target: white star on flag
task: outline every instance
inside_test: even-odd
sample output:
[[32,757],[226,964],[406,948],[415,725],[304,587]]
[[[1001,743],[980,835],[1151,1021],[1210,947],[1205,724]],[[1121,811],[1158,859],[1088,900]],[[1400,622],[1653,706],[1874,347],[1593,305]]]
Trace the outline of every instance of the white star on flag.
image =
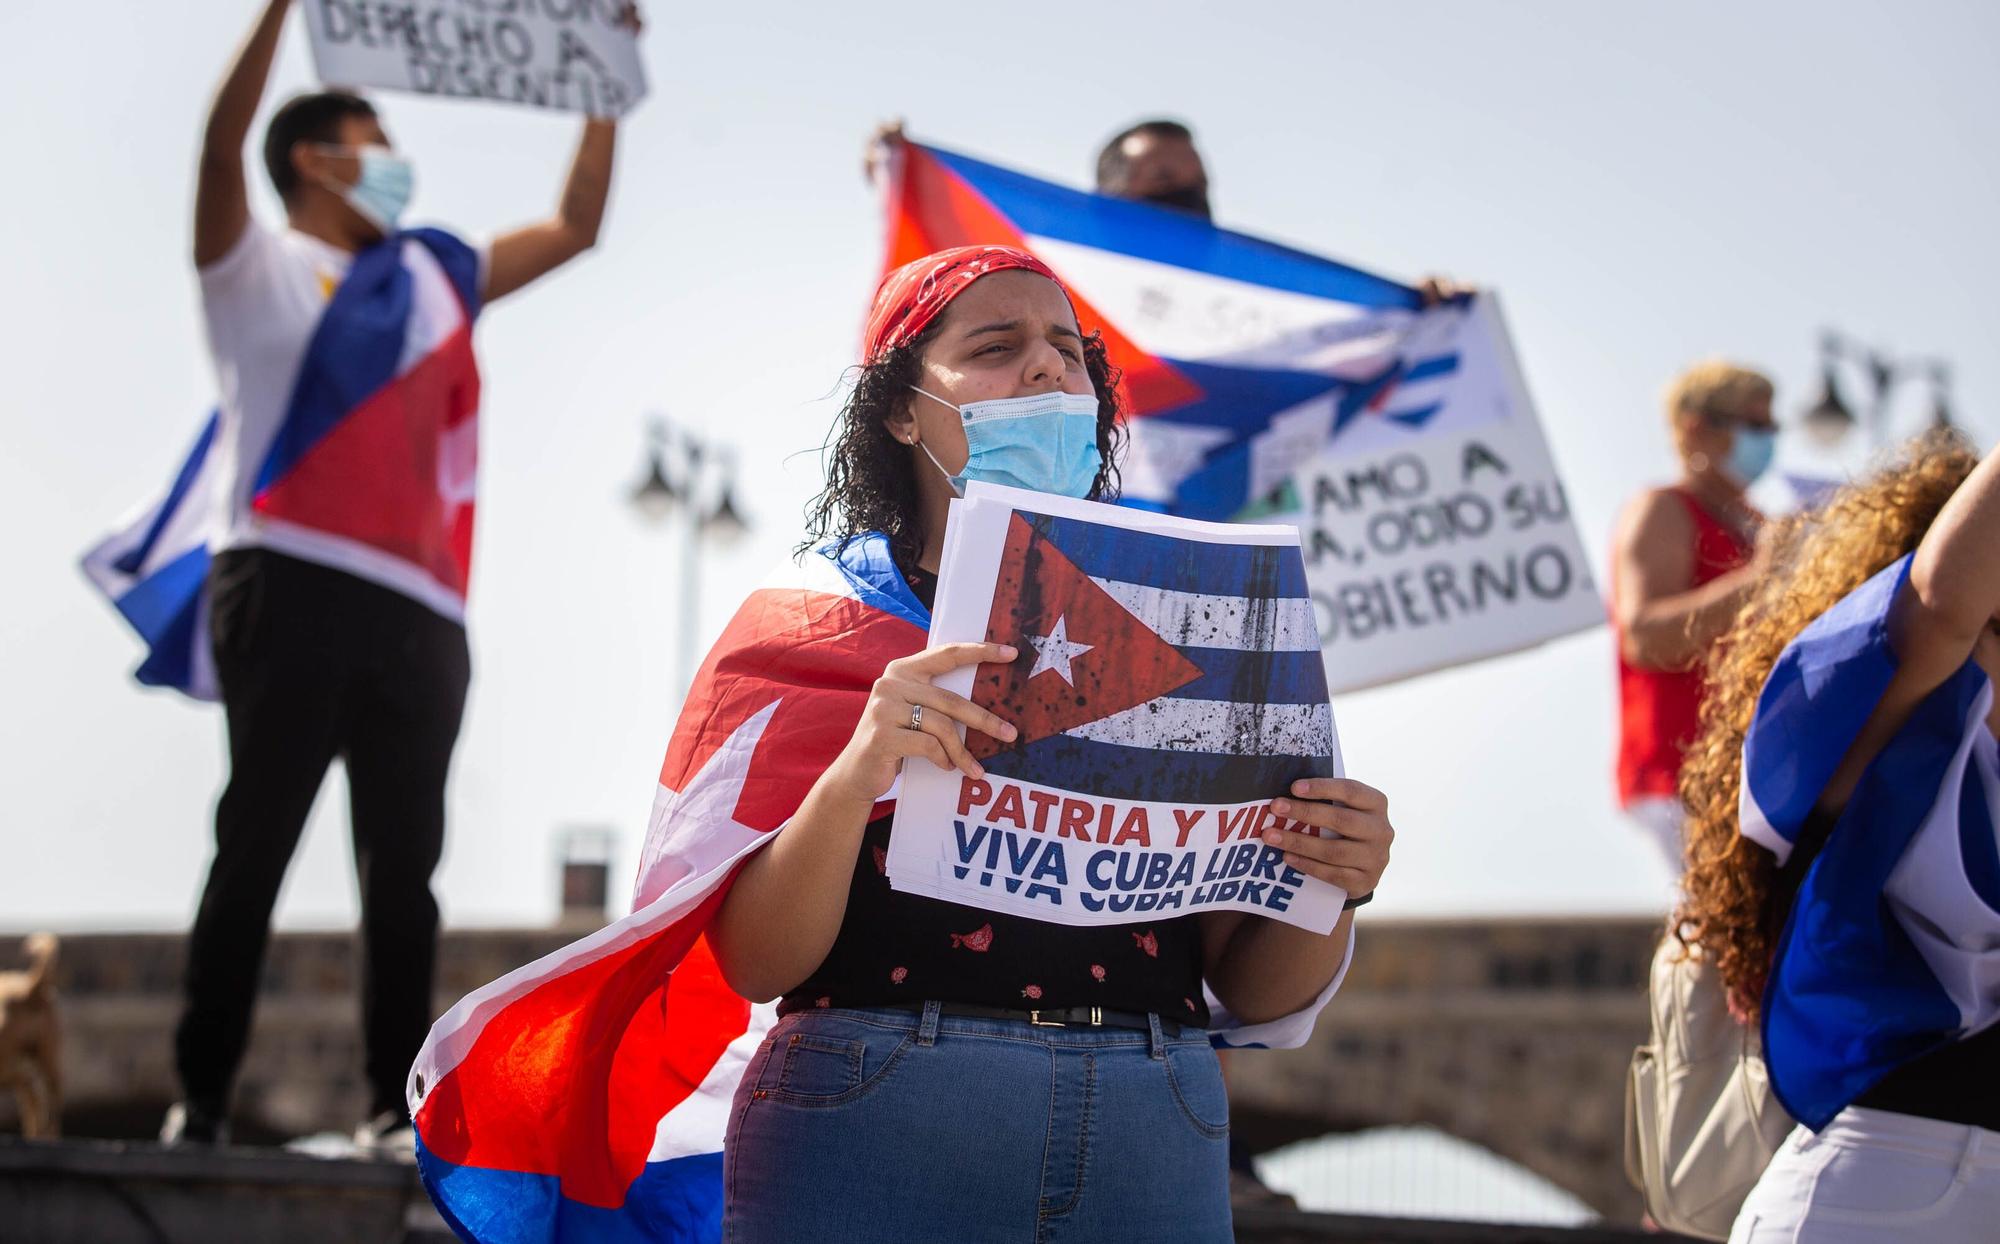
[[1066,632],[1066,616],[1059,616],[1049,636],[1028,636],[1036,652],[1036,659],[1029,676],[1030,680],[1046,670],[1054,670],[1067,684],[1074,685],[1071,662],[1074,658],[1092,650],[1095,646],[1069,642]]

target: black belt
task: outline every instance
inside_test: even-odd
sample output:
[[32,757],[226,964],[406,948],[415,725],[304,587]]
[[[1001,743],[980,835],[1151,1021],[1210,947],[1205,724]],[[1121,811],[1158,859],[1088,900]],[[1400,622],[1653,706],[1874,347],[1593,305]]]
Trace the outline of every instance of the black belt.
[[[1147,1014],[1112,1010],[1091,1006],[1044,1009],[1025,1009],[947,1002],[938,1004],[941,1015],[1018,1021],[1039,1027],[1105,1027],[1151,1031],[1151,1018]],[[1171,1040],[1179,1037],[1182,1025],[1177,1021],[1161,1016],[1158,1021],[1162,1034]],[[929,1004],[921,1002],[883,1004],[883,1008],[922,1014]]]

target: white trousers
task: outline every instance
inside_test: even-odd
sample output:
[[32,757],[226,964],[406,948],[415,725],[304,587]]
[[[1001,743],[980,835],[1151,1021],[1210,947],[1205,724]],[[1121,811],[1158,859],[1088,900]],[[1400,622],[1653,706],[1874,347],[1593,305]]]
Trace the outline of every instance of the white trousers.
[[1849,1107],[1816,1136],[1804,1127],[1796,1128],[1748,1196],[1729,1237],[1731,1244],[1852,1244],[1894,1241],[1988,1244],[2000,1238],[2000,1132],[1879,1110]]

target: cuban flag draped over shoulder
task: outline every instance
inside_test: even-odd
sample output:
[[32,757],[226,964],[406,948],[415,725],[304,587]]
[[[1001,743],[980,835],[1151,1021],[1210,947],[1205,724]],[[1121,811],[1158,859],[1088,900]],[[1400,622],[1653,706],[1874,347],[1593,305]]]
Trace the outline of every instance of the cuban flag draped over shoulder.
[[[262,545],[353,573],[407,594],[448,617],[462,619],[471,563],[479,378],[470,338],[480,306],[478,253],[440,229],[403,232],[356,255],[306,347],[285,415],[258,463],[251,504]],[[212,544],[223,534],[226,455],[218,451],[220,416],[209,415],[163,499],[144,507],[83,557],[84,572],[145,641],[149,652],[137,672],[138,681],[213,700],[218,694],[208,648],[206,578]]]
[[462,1238],[479,1241],[697,1241],[718,1239],[722,1204],[722,1143],[728,1107],[746,1064],[776,1016],[773,1006],[754,1006],[729,989],[703,936],[739,862],[781,829],[852,734],[873,684],[887,662],[923,649],[930,617],[895,569],[885,538],[870,536],[789,564],[745,601],[699,670],[663,764],[631,915],[466,997],[434,1026],[411,1073],[409,1102],[418,1130],[420,1171],[434,1201]]
[[128,519],[123,527],[86,552],[82,564],[86,575],[147,645],[147,654],[134,674],[142,685],[172,687],[202,701],[220,698],[207,637],[207,605],[205,585],[211,558],[209,546],[218,502],[218,454],[213,452],[220,415],[210,412],[164,497]]
[[1122,370],[1131,441],[1122,469],[1124,502],[1196,518],[1229,519],[1265,500],[1304,461],[1340,440],[1369,449],[1397,430],[1428,428],[1436,418],[1480,418],[1471,404],[1447,414],[1439,390],[1460,366],[1454,337],[1464,309],[1454,304],[1422,311],[1418,291],[1392,280],[1209,223],[1191,214],[1066,188],[946,150],[902,142],[887,163],[887,270],[947,246],[992,242],[1029,251],[1050,265],[1068,288],[1085,331],[1102,332],[1111,361]]
[[[1816,1131],[1894,1068],[2000,1022],[2000,750],[1986,723],[1994,688],[1976,663],[1969,661],[1925,700],[1872,762],[1803,880],[1778,948],[1762,1007],[1764,1051],[1774,1090],[1792,1115]],[[1763,689],[1744,747],[1741,832],[1786,861],[1825,785],[1880,700],[1897,669],[1887,632],[1891,607],[1908,582],[1911,558],[1907,555],[1881,571],[1808,626],[1782,653]]]

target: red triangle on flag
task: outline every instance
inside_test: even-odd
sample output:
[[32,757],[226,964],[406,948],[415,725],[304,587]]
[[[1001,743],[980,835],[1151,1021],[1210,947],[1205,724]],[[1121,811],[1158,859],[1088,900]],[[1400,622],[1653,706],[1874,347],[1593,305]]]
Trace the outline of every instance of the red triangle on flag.
[[1010,521],[988,625],[987,641],[1015,645],[1020,655],[1009,665],[980,665],[971,699],[1017,727],[1018,737],[1010,746],[972,729],[967,732],[968,751],[982,758],[1130,709],[1201,678],[1202,670],[1099,586],[1017,511]]

